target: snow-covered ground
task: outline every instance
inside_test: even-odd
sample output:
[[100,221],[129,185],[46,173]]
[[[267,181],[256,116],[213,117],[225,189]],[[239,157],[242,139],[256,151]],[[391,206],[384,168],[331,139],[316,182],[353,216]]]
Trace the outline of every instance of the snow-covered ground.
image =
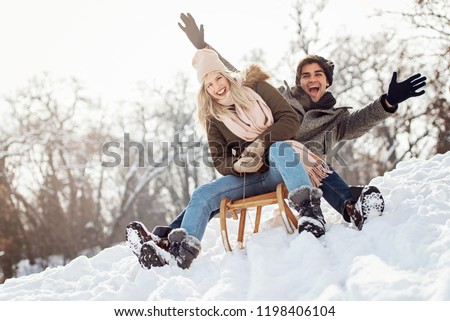
[[[362,231],[353,230],[323,201],[323,207],[327,224],[327,232],[320,240],[307,233],[288,235],[281,225],[263,229],[260,233],[250,236],[245,250],[225,254],[219,232],[219,220],[215,218],[209,224],[202,243],[202,253],[194,262],[189,270],[182,270],[175,266],[168,266],[147,270],[142,269],[134,256],[124,243],[108,248],[91,258],[80,256],[67,265],[47,269],[43,272],[8,280],[0,288],[0,300],[31,300],[158,301],[178,300],[225,301],[310,301],[315,300],[338,301],[392,300],[411,301],[450,301],[450,152],[424,161],[414,159],[399,163],[395,170],[372,180],[371,184],[380,187],[386,202],[385,214],[367,221]],[[229,221],[231,239],[235,239],[237,228],[235,221]],[[275,208],[266,208],[263,215],[270,216],[275,212]]]

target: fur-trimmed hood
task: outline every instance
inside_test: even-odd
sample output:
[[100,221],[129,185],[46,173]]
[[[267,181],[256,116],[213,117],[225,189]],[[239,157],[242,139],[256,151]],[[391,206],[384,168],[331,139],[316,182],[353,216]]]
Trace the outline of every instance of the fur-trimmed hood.
[[268,72],[264,71],[260,65],[256,64],[251,64],[241,73],[243,80],[242,84],[247,87],[254,88],[255,87],[257,82],[265,81],[269,79],[270,78],[270,74]]

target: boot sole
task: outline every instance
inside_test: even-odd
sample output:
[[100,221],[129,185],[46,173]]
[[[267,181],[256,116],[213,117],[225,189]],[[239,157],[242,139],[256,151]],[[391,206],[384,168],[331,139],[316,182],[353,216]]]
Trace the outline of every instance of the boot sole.
[[150,269],[153,267],[160,267],[168,264],[168,262],[160,255],[159,251],[164,251],[158,247],[153,241],[148,241],[150,242],[147,242],[142,245],[141,252],[139,258],[139,262],[144,269]]
[[[323,226],[323,224],[316,220],[315,219],[313,223],[311,219],[307,220],[300,218],[299,224],[298,228],[299,234],[303,232],[304,231],[312,233],[316,238],[318,238],[325,234],[325,230]],[[317,225],[320,224],[321,226]]]
[[127,244],[135,255],[139,257],[141,250],[142,245],[146,240],[147,242],[148,235],[145,226],[139,223],[140,224],[134,224],[137,222],[132,222],[134,223],[129,224],[126,229],[126,242]]
[[367,186],[369,187],[364,188],[361,194],[361,212],[365,220],[372,217],[381,216],[384,210],[385,205],[383,197],[380,191],[376,187],[372,186]]
[[125,236],[126,238],[126,242],[128,246],[134,254],[138,257],[141,253],[141,248],[144,243],[148,241],[157,241],[142,223],[137,221],[134,221],[127,225]]

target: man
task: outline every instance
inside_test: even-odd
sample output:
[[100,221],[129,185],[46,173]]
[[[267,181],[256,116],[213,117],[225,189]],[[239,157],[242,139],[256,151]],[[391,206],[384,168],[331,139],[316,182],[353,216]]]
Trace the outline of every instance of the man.
[[[297,111],[301,124],[300,129],[295,135],[294,139],[302,143],[317,155],[331,162],[334,153],[333,149],[338,142],[358,138],[383,121],[398,109],[398,104],[410,98],[424,94],[424,90],[416,91],[425,85],[426,78],[417,73],[403,82],[397,83],[397,75],[394,71],[388,92],[354,113],[349,112],[350,107],[335,107],[336,101],[331,92],[326,90],[332,85],[334,65],[331,61],[316,55],[309,55],[300,61],[296,70],[296,85],[292,88],[280,86],[280,90],[291,105]],[[347,184],[334,172],[323,180],[320,187],[327,202],[341,214],[345,221],[353,223],[360,230],[369,213],[377,212],[381,216],[385,203],[377,189],[366,188],[357,202],[355,203]],[[190,13],[181,15],[181,19],[184,24],[179,23],[180,28],[184,31],[191,42],[197,49],[208,48],[216,50],[205,42],[203,24],[199,29]],[[168,231],[179,226],[182,220],[184,211],[167,227],[156,227],[154,233],[162,237]],[[238,70],[219,54],[222,61],[232,71]],[[218,212],[211,213],[211,218]]]

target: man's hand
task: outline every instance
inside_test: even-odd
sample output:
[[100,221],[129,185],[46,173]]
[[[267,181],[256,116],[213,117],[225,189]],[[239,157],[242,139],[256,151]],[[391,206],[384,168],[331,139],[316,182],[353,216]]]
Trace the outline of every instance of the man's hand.
[[184,23],[184,27],[181,23],[178,23],[179,27],[184,31],[188,38],[191,42],[197,49],[201,49],[206,48],[207,44],[204,40],[204,31],[203,24],[202,26],[201,24],[199,29],[194,19],[189,12],[186,16],[186,14],[181,14],[180,17],[183,23]]
[[286,98],[294,98],[290,89],[290,87],[288,83],[284,79],[284,86],[280,86],[278,89],[281,94]]
[[412,76],[403,82],[397,83],[397,74],[398,73],[394,72],[391,80],[386,98],[387,102],[391,105],[396,105],[412,97],[423,95],[426,92],[423,90],[417,92],[418,89],[426,85],[426,77],[418,73]]

